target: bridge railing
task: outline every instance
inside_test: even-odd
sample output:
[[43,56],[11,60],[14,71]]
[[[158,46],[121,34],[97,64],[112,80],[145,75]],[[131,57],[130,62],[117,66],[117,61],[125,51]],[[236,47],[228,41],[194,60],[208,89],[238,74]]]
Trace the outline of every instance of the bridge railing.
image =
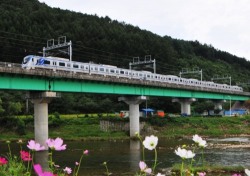
[[0,67],[16,67],[21,68],[21,64],[16,63],[4,62],[0,62]]

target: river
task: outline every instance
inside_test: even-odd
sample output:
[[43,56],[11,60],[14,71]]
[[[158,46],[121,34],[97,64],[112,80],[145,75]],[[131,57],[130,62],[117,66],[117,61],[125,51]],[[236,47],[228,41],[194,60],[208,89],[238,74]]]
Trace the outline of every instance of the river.
[[[109,171],[115,175],[134,175],[139,169],[138,164],[141,158],[141,146],[139,141],[129,140],[124,140],[94,141],[66,141],[67,146],[67,150],[53,153],[54,162],[62,167],[67,166],[73,168],[77,160],[78,162],[83,151],[87,149],[89,150],[88,156],[84,156],[80,170],[80,176],[101,176],[106,171],[102,163],[106,161]],[[250,144],[249,138],[225,138],[221,139],[206,139],[210,147],[204,150],[205,158],[207,162],[215,164],[234,166],[241,165],[250,168],[250,149],[247,144]],[[159,164],[156,168],[160,171],[170,167],[175,163],[180,163],[181,159],[173,152],[178,146],[182,146],[184,144],[189,145],[194,142],[190,139],[165,139],[160,139],[157,147]],[[154,152],[152,151],[145,150],[145,156],[146,162],[150,167],[153,163],[154,159]],[[2,154],[7,152],[7,145],[3,143],[0,143],[0,153]],[[12,152],[18,154],[19,147],[16,143],[11,143]],[[200,152],[196,154],[195,158],[199,158],[201,154]],[[232,144],[238,147],[228,147]],[[43,158],[39,156],[38,158]]]

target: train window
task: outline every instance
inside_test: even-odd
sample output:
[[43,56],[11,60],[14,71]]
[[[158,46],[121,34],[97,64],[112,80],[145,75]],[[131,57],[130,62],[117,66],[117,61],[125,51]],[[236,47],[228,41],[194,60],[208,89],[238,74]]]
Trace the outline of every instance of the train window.
[[44,64],[50,65],[50,61],[46,60],[44,60]]
[[120,74],[124,74],[124,71],[120,71]]
[[110,73],[114,73],[116,72],[112,69],[111,68]]
[[64,68],[65,64],[66,63],[59,62],[59,66],[63,66]]
[[103,71],[104,71],[104,68],[101,68],[98,70]]
[[71,67],[70,63],[67,63],[67,67]]
[[77,64],[73,64],[73,68],[79,68]]

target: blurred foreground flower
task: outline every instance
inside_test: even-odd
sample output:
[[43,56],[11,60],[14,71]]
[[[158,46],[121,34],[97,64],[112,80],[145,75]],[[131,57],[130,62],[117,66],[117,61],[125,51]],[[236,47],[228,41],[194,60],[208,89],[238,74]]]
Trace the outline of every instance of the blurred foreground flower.
[[53,173],[45,171],[44,173],[42,170],[42,168],[40,164],[36,164],[32,167],[34,167],[35,173],[39,176],[54,176]]
[[250,176],[250,170],[246,169],[245,168],[245,172],[247,176]]

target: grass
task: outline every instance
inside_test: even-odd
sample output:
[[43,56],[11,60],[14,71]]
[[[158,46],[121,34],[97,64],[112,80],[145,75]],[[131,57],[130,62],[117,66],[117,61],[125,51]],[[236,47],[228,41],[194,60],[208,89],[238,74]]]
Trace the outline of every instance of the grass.
[[[237,173],[244,174],[244,169],[246,169],[242,166],[227,166],[217,165],[213,165],[197,166],[190,168],[190,166],[185,165],[183,170],[186,170],[186,172],[190,172],[191,169],[193,172],[194,173],[200,172],[204,172],[208,173],[206,175],[216,176],[229,175],[231,176],[232,174]],[[181,164],[174,164],[171,171],[172,173],[172,175],[180,175],[180,172]]]
[[192,117],[178,118],[170,119],[166,126],[165,126],[161,128],[157,128],[160,132],[159,134],[162,136],[172,137],[176,137],[189,136],[195,134],[214,137],[223,136],[237,135],[246,134],[250,134],[250,130],[249,126],[250,122],[250,116],[246,116],[244,117],[223,117],[213,118],[205,117],[207,118],[201,117]]

